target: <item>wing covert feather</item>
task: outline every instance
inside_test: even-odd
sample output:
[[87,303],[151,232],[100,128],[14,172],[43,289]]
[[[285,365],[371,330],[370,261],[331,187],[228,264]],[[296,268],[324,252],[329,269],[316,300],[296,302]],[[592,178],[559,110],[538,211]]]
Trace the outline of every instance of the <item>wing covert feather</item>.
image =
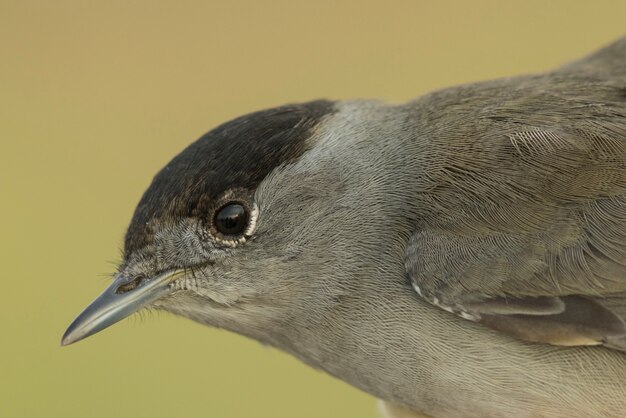
[[[422,220],[409,242],[406,263],[407,272],[417,292],[428,301],[445,309],[524,339],[566,345],[606,343],[614,348],[626,350],[626,167],[626,71],[606,71],[596,78],[589,72],[576,75],[575,68],[602,68],[601,63],[587,65],[583,61],[560,72],[503,81],[435,94],[430,97],[432,111],[461,99],[473,109],[466,112],[458,125],[431,123],[437,157],[430,174],[434,183],[428,194],[433,211]],[[621,61],[626,68],[626,42],[614,50],[623,55]],[[591,58],[618,62],[613,55],[595,54]]]

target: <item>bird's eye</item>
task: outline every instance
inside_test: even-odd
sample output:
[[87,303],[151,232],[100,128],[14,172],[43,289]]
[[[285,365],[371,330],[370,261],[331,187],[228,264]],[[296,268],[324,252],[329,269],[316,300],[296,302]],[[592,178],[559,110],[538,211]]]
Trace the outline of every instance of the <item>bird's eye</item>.
[[238,203],[229,203],[223,206],[218,210],[216,212],[214,219],[214,225],[218,232],[225,235],[238,235],[243,234],[247,227],[249,220],[249,216],[248,212],[244,206]]

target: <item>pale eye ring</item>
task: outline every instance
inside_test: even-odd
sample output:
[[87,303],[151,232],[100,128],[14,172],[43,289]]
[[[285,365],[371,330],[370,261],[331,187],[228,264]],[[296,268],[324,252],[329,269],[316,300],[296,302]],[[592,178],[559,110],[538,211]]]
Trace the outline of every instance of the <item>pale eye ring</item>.
[[243,234],[247,230],[249,223],[250,215],[245,206],[238,202],[229,202],[218,209],[215,213],[213,221],[216,230],[221,234],[227,236],[238,236]]

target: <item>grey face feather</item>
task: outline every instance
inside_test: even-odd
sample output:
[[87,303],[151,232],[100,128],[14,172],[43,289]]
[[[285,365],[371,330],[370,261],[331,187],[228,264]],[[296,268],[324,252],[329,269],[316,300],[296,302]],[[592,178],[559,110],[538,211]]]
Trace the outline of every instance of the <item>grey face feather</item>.
[[[364,264],[352,255],[355,249],[375,253],[387,237],[400,232],[410,220],[410,216],[393,210],[403,203],[393,204],[394,199],[404,199],[402,195],[382,201],[377,197],[394,186],[381,177],[365,181],[373,164],[385,163],[379,153],[393,142],[379,141],[381,151],[368,146],[376,138],[389,138],[401,128],[404,115],[375,102],[354,102],[338,105],[335,113],[326,117],[310,139],[313,145],[296,160],[276,168],[260,183],[252,199],[258,207],[259,214],[255,231],[250,240],[241,246],[214,250],[211,263],[189,268],[194,275],[180,285],[180,290],[192,290],[194,301],[185,298],[183,293],[159,301],[156,305],[208,324],[229,328],[287,349],[304,343],[294,338],[293,332],[306,321],[321,320],[354,286],[371,286],[376,272],[381,266]],[[403,170],[414,165],[397,158],[380,170]],[[202,297],[234,308],[229,312],[211,304],[201,303]],[[341,162],[346,152],[353,155],[354,163],[347,167]],[[264,329],[259,326],[273,317],[281,321]],[[401,272],[401,264],[384,267]],[[346,269],[336,269],[336,263],[343,263]]]
[[151,244],[156,226],[161,226],[186,218],[192,218],[208,223],[207,219],[224,199],[235,198],[229,194],[236,193],[246,200],[252,195],[260,182],[277,167],[295,160],[312,145],[309,140],[322,119],[334,111],[333,103],[321,100],[304,104],[287,105],[246,115],[224,124],[209,132],[193,143],[171,161],[158,173],[138,204],[127,232],[124,252],[126,257]]

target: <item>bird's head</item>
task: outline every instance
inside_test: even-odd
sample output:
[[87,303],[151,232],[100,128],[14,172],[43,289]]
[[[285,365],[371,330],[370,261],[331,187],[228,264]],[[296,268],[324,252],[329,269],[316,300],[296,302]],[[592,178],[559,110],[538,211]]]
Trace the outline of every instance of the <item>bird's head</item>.
[[[334,104],[325,100],[296,105],[290,105],[251,114],[234,120],[214,129],[189,146],[158,173],[138,204],[125,237],[124,256],[113,283],[69,327],[61,341],[65,345],[80,340],[145,307],[164,309],[212,325],[230,329],[259,338],[259,332],[267,332],[268,324],[287,319],[290,310],[296,309],[298,298],[306,297],[306,289],[317,287],[316,297],[333,297],[332,287],[311,278],[332,276],[333,259],[346,258],[342,251],[342,236],[348,241],[359,225],[351,220],[352,208],[342,200],[341,170],[334,166],[331,149],[326,152],[319,147],[321,122],[335,112]],[[306,156],[316,146],[316,155]]]

